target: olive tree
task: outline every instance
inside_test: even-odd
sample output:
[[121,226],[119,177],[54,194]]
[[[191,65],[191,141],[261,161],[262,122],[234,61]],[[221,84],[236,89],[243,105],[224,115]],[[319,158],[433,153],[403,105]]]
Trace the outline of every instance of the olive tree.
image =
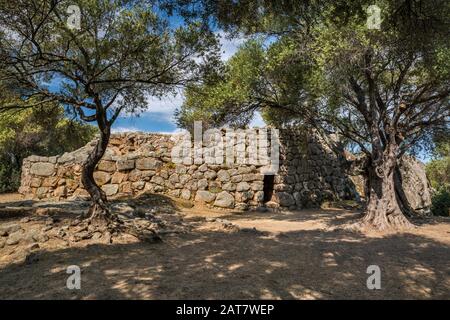
[[336,133],[352,142],[365,155],[368,197],[363,224],[381,230],[393,227],[407,227],[411,225],[404,213],[406,209],[400,202],[396,189],[394,175],[401,157],[418,146],[437,131],[448,128],[450,120],[450,67],[448,63],[450,55],[448,37],[450,10],[448,2],[439,0],[429,1],[377,1],[379,17],[375,21],[370,20],[372,11],[368,10],[371,1],[318,1],[280,1],[277,5],[267,1],[229,1],[227,11],[224,4],[217,6],[211,1],[204,1],[203,14],[213,16],[227,28],[254,37],[264,37],[258,43],[253,40],[247,44],[228,62],[222,77],[217,82],[191,89],[187,95],[188,99],[178,115],[180,124],[186,123],[186,119],[202,117],[216,121],[232,122],[232,116],[241,117],[257,110],[262,111],[270,122],[277,124],[296,122],[315,128],[324,134]]
[[95,124],[98,128],[100,137],[83,165],[81,181],[93,200],[89,218],[107,224],[118,219],[108,208],[106,195],[96,183],[93,176],[96,166],[105,153],[111,134],[111,127],[122,113],[137,114],[148,108],[147,97],[152,96],[159,97],[173,93],[179,87],[198,81],[207,70],[210,62],[217,58],[217,44],[213,33],[195,20],[173,28],[169,16],[159,5],[158,1],[144,0],[0,0],[0,68],[3,82],[16,83],[22,99],[21,104],[7,103],[0,106],[2,111],[41,106],[50,101],[56,101],[75,113],[83,121]]

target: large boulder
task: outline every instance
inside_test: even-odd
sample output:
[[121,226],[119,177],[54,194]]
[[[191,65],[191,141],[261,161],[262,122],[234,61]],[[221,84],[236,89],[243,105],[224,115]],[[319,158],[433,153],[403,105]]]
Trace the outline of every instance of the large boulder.
[[410,208],[417,214],[422,215],[428,215],[431,211],[431,190],[429,182],[427,178],[424,164],[413,157],[409,156],[404,156],[399,163],[399,170],[402,189],[400,192],[400,196],[406,199]]
[[208,191],[200,190],[196,192],[195,201],[197,201],[202,203],[207,202],[205,203],[209,203],[215,200],[216,196],[215,194]]
[[235,203],[235,201],[234,196],[233,196],[229,193],[225,191],[223,191],[218,194],[214,203],[214,206],[225,208],[233,208]]
[[[424,164],[418,160],[411,156],[405,155],[399,160],[398,172],[396,172],[396,185],[402,187],[397,190],[403,204],[406,204],[406,209],[417,215],[429,215],[431,211],[431,188],[427,178]],[[365,178],[362,174],[365,163],[364,157],[354,157],[353,159],[349,159],[351,162],[350,170],[352,174],[351,179],[355,186],[357,191],[362,198],[366,198],[365,184],[366,184]]]
[[32,165],[30,170],[31,174],[39,176],[51,176],[54,172],[55,168],[54,164],[50,163],[41,163],[37,162],[39,163],[35,163]]

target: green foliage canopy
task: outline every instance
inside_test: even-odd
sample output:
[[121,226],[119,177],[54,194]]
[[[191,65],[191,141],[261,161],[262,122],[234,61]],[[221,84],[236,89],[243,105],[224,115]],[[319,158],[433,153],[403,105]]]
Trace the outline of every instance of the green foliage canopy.
[[20,184],[20,180],[22,160],[26,157],[32,155],[50,156],[72,151],[81,147],[91,140],[97,130],[92,126],[83,124],[78,121],[70,120],[65,113],[63,108],[57,105],[42,105],[41,107],[22,110],[18,112],[2,114],[0,118],[0,192],[11,192],[16,191]]

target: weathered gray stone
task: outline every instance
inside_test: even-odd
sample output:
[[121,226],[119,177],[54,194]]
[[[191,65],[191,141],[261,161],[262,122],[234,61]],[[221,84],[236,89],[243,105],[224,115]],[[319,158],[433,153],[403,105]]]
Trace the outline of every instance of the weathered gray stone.
[[222,182],[226,182],[230,181],[230,176],[227,170],[222,170],[224,169],[220,170],[217,174],[217,179]]
[[236,189],[236,184],[229,182],[226,183],[222,185],[222,189],[228,191],[235,191]]
[[33,234],[32,238],[37,242],[42,243],[47,242],[49,239],[48,235],[42,232],[38,232],[38,233]]
[[101,171],[98,171],[94,172],[94,178],[97,184],[101,186],[108,183],[111,179],[111,175],[109,173]]
[[176,173],[181,174],[179,175],[185,174],[187,173],[187,169],[184,165],[180,165],[178,164],[175,169],[176,171]]
[[34,175],[41,176],[52,176],[55,170],[55,165],[51,163],[43,163],[37,162],[39,163],[33,163],[30,170],[30,173]]
[[249,205],[246,203],[245,203],[239,202],[241,203],[236,203],[235,208],[236,209],[240,211],[245,211],[249,209]]
[[203,190],[207,188],[208,186],[208,181],[206,179],[202,179],[198,181],[197,186],[199,190]]
[[297,207],[302,207],[303,203],[301,202],[303,201],[301,192],[294,192],[293,197],[295,201]]
[[72,154],[68,153],[64,153],[61,157],[58,158],[58,163],[62,164],[73,161],[74,160],[74,156]]
[[406,200],[411,208],[416,214],[423,215],[429,215],[431,211],[431,200],[430,185],[427,178],[424,164],[410,156],[404,156],[400,162],[399,168],[401,180],[401,184],[403,188],[401,196],[406,198]]
[[187,200],[189,200],[191,198],[191,194],[190,190],[186,189],[183,189],[181,192],[181,198]]
[[169,177],[169,173],[165,170],[161,170],[159,173],[160,176],[164,179],[168,179]]
[[204,178],[204,174],[201,172],[198,171],[193,174],[192,175],[193,178],[196,179],[200,179]]
[[48,158],[48,162],[53,163],[51,164],[56,164],[58,159],[58,158],[57,156],[53,156]]
[[186,174],[182,174],[179,179],[180,184],[185,185],[190,179],[190,175]]
[[286,192],[276,192],[275,194],[279,204],[284,207],[288,207],[295,204],[295,201],[291,194],[290,194]]
[[173,173],[175,174],[170,175],[169,180],[172,184],[176,184],[176,183],[180,182],[179,175],[177,173]]
[[113,184],[118,184],[122,183],[125,179],[126,178],[126,174],[121,172],[116,172],[112,175],[111,182]]
[[239,192],[246,191],[250,189],[250,185],[246,182],[241,182],[237,184],[236,190]]
[[242,181],[243,177],[242,175],[235,175],[231,177],[231,182],[236,183],[238,183]]
[[242,177],[242,181],[248,182],[253,181],[263,181],[264,176],[261,174],[243,174]]
[[106,184],[101,187],[104,192],[105,192],[106,196],[111,196],[116,195],[119,189],[119,185],[115,184]]
[[247,191],[239,192],[236,193],[236,200],[239,202],[246,202],[254,198],[254,192],[250,190]]
[[24,234],[23,230],[19,230],[19,231],[14,232],[9,235],[6,241],[6,244],[9,245],[15,245],[21,242],[24,238],[25,232]]
[[254,196],[254,200],[259,203],[264,201],[264,192],[262,191],[257,191]]
[[229,193],[225,191],[221,191],[217,196],[214,203],[214,206],[225,208],[233,208],[234,206],[235,200],[233,196]]
[[134,169],[129,173],[128,178],[129,181],[134,182],[139,181],[142,177],[142,171],[138,170],[139,169]]
[[250,167],[246,166],[242,166],[238,168],[238,174],[246,174],[251,172],[253,170]]
[[202,190],[198,190],[195,197],[195,201],[210,203],[214,201],[217,195],[208,191]]
[[22,229],[20,225],[16,223],[9,223],[7,224],[0,224],[0,236],[6,236]]
[[126,171],[131,170],[135,168],[135,160],[122,159],[117,161],[117,170],[120,171]]
[[156,184],[161,185],[161,186],[165,184],[165,180],[161,177],[159,176],[153,176],[151,180],[151,182],[155,183]]
[[181,190],[177,189],[173,190],[169,190],[168,192],[168,196],[169,195],[173,197],[180,197]]
[[45,187],[41,187],[36,190],[36,196],[40,199],[41,199],[45,198],[48,194],[48,192],[49,188]]
[[107,161],[103,160],[99,162],[98,167],[97,169],[101,171],[109,172],[111,173],[116,171],[116,162],[112,161]]
[[132,183],[132,188],[135,189],[140,190],[144,189],[145,183],[144,181],[139,181]]
[[155,170],[161,167],[162,166],[162,162],[153,158],[141,158],[136,160],[136,168],[142,170]]
[[254,191],[262,191],[264,188],[264,183],[261,181],[256,181],[251,184],[251,189]]
[[212,170],[208,170],[208,171],[204,173],[204,177],[209,180],[212,180],[216,178],[217,177],[217,173],[216,172]]
[[141,171],[141,179],[145,181],[149,181],[151,178],[152,177],[156,174],[156,171],[152,170],[144,170],[146,171]]

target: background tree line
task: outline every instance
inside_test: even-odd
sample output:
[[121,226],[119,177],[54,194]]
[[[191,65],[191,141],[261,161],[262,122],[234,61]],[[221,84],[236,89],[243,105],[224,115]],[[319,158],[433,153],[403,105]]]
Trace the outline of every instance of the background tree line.
[[431,151],[433,159],[426,164],[426,169],[427,175],[434,190],[432,211],[434,215],[450,216],[450,133],[446,132],[435,137],[432,151]]
[[[23,159],[31,155],[50,156],[57,155],[77,149],[84,145],[94,137],[96,131],[95,127],[84,124],[74,118],[60,105],[56,103],[48,103],[35,108],[21,109],[11,112],[1,114],[0,119],[0,193],[9,192],[16,192],[20,186],[21,172],[21,168]],[[5,100],[11,101],[11,97],[15,95],[14,99],[21,99],[18,96],[13,94],[13,90],[3,85],[3,99],[0,103],[7,103]]]

